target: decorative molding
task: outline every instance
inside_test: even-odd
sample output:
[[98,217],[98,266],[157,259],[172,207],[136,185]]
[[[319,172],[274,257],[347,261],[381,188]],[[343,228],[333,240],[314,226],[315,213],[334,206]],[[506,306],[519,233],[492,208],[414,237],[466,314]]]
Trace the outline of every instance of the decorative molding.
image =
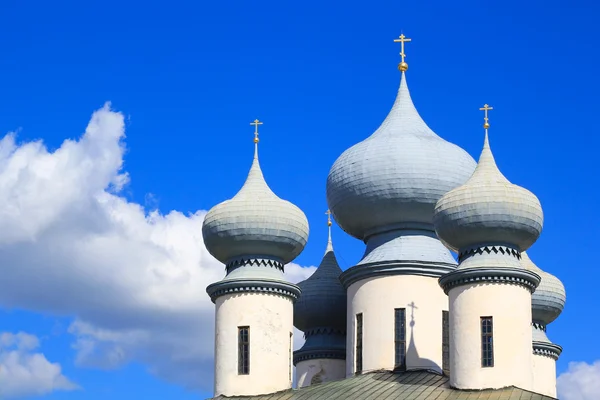
[[296,285],[287,282],[279,281],[242,279],[238,280],[225,280],[214,283],[208,286],[206,290],[212,301],[214,303],[218,297],[229,294],[254,293],[261,293],[284,296],[290,298],[294,302],[297,300],[301,292],[300,288]]
[[478,268],[458,269],[443,276],[439,279],[439,283],[446,294],[453,288],[458,286],[481,283],[488,283],[509,284],[523,286],[533,293],[539,284],[541,277],[537,274],[531,271],[519,268],[505,267],[500,267],[496,268]]
[[281,270],[283,273],[284,269],[284,264],[278,261],[272,259],[260,258],[236,258],[238,259],[231,260],[226,264],[226,268],[227,274],[231,273],[235,269],[245,266],[262,266],[275,268]]
[[374,277],[401,275],[412,275],[438,278],[456,269],[456,265],[449,263],[403,260],[401,261],[379,262],[376,263],[356,265],[343,272],[340,276],[340,280],[345,289],[354,283],[363,280]]
[[339,349],[335,350],[329,349],[314,349],[304,350],[300,349],[293,352],[293,363],[295,367],[299,362],[314,359],[333,359],[346,360],[346,353],[345,349]]
[[318,335],[341,335],[345,336],[346,335],[346,331],[344,328],[343,330],[339,329],[324,327],[316,327],[318,328],[314,328],[307,330],[304,334],[304,338],[306,339],[311,336]]
[[533,330],[534,329],[540,330],[546,332],[547,326],[546,324],[540,322],[534,321],[532,323]]
[[533,354],[543,356],[550,357],[556,361],[559,357],[562,352],[562,347],[556,344],[545,342],[533,342]]
[[459,263],[465,259],[469,257],[477,254],[481,255],[485,253],[489,254],[493,253],[511,256],[519,260],[521,259],[521,255],[519,251],[511,247],[505,246],[500,246],[495,245],[491,246],[480,246],[467,249],[461,250],[458,255],[458,259]]

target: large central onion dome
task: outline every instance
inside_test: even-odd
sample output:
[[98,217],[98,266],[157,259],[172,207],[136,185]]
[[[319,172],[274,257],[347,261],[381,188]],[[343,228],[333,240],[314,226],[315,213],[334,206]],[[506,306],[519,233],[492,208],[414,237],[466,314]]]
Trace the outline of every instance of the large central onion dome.
[[521,263],[523,267],[538,274],[541,278],[540,284],[536,289],[532,296],[532,318],[534,322],[538,322],[547,325],[554,321],[562,312],[564,308],[566,300],[566,292],[563,284],[558,278],[551,274],[542,270],[536,265],[532,261],[529,257],[526,252],[521,252]]
[[463,185],[445,194],[438,202],[435,211],[434,222],[436,231],[441,240],[455,250],[459,251],[489,245],[502,245],[510,247],[520,252],[529,248],[537,239],[541,233],[543,224],[543,212],[538,198],[528,190],[509,182],[498,169],[490,148],[486,129],[484,145],[477,167],[471,178]]
[[240,259],[263,259],[272,260],[285,264],[291,261],[301,253],[307,241],[309,229],[305,214],[297,207],[290,202],[280,199],[269,187],[265,181],[259,164],[257,148],[255,148],[254,159],[247,178],[242,188],[232,199],[219,204],[211,209],[206,216],[202,228],[203,238],[208,251],[217,259],[223,263],[228,264]]
[[475,163],[471,156],[459,147],[440,138],[426,125],[413,105],[403,72],[397,97],[390,112],[380,127],[368,138],[345,151],[332,166],[327,181],[327,201],[336,221],[348,234],[365,241],[369,236],[384,231],[407,228],[431,228],[434,209],[437,200],[448,191],[464,183],[473,173]]

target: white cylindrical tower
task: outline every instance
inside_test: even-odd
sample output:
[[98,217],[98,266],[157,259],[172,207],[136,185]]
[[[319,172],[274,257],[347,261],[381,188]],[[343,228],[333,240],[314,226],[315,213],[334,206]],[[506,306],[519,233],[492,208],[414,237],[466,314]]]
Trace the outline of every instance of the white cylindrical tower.
[[523,266],[541,276],[541,281],[532,297],[532,320],[533,334],[532,338],[533,354],[533,391],[542,394],[553,397],[557,396],[556,383],[556,362],[562,352],[562,347],[551,342],[546,335],[547,325],[554,321],[563,311],[566,299],[566,294],[564,286],[558,278],[542,270],[532,262],[527,254],[523,251],[521,262]]
[[334,253],[331,238],[331,221],[328,210],[328,217],[329,237],[324,257],[316,271],[307,279],[297,284],[302,292],[294,307],[294,325],[303,332],[306,340],[302,348],[294,352],[294,363],[296,367],[297,383],[298,387],[302,387],[341,379],[345,378],[346,364],[346,292],[339,279],[341,271]]
[[[473,173],[475,162],[463,149],[443,139],[430,129],[420,116],[412,101],[406,81],[407,63],[403,60],[400,65],[401,79],[396,99],[391,110],[379,128],[368,138],[346,150],[333,164],[327,179],[327,201],[335,219],[342,229],[367,245],[363,258],[354,266],[343,272],[340,279],[347,290],[347,375],[371,370],[428,368],[440,371],[446,367],[444,360],[444,323],[447,319],[448,300],[436,281],[440,276],[456,268],[456,261],[436,236],[432,222],[435,204],[444,193],[464,183]],[[403,43],[408,40],[402,37],[397,40]]]
[[259,133],[255,131],[255,154],[251,169],[244,185],[234,197],[212,208],[206,215],[202,230],[204,242],[209,252],[226,266],[226,275],[224,279],[208,286],[207,291],[216,306],[215,331],[215,396],[247,396],[271,393],[292,388],[293,304],[300,294],[299,287],[287,281],[284,276],[284,265],[298,256],[305,246],[308,236],[308,223],[302,211],[292,204],[277,197],[266,184],[259,165],[257,147]]
[[534,243],[542,232],[543,214],[537,197],[525,189],[510,183],[498,169],[489,146],[487,132],[488,124],[486,104],[485,132],[485,144],[473,176],[463,185],[445,194],[437,203],[434,218],[436,232],[445,243],[459,253],[459,265],[457,269],[440,278],[440,284],[449,297],[450,325],[450,385],[455,388],[480,390],[515,386],[528,390],[532,390],[531,311],[531,294],[539,283],[540,276],[522,267],[520,263],[520,254]]

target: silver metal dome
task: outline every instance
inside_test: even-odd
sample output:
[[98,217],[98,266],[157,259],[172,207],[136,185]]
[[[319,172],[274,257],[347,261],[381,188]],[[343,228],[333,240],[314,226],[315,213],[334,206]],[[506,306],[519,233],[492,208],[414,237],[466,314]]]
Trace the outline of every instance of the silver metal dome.
[[217,259],[226,264],[240,258],[273,259],[284,264],[290,262],[300,254],[307,242],[309,231],[308,223],[305,215],[298,207],[274,194],[265,181],[259,164],[257,148],[255,148],[255,155],[247,178],[242,188],[233,198],[217,205],[208,212],[203,223],[202,231],[204,242],[209,252]]
[[337,223],[349,234],[362,240],[373,234],[392,229],[413,228],[431,229],[432,218],[435,205],[442,195],[465,182],[475,170],[475,163],[471,156],[459,147],[444,140],[435,134],[420,117],[412,102],[403,72],[399,90],[392,109],[380,127],[368,138],[345,151],[333,164],[327,180],[327,201]]
[[524,251],[534,243],[541,233],[543,224],[543,213],[539,200],[533,193],[508,181],[498,169],[491,151],[486,130],[484,146],[476,169],[472,176],[465,184],[446,193],[437,203],[433,220],[436,231],[441,240],[456,251],[488,245],[505,245],[511,247],[517,247],[517,251]]
[[566,300],[566,292],[563,284],[557,277],[544,271],[532,262],[526,252],[521,252],[521,263],[523,267],[536,273],[541,276],[541,282],[535,291],[532,296],[532,320],[545,324],[548,324],[554,321],[563,311]]

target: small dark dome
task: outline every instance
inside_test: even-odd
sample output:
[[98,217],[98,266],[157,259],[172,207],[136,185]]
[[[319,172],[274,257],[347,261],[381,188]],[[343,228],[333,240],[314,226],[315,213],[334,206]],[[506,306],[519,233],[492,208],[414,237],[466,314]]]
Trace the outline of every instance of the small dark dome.
[[294,307],[294,326],[304,332],[319,328],[346,331],[346,291],[340,282],[339,277],[342,271],[337,262],[330,239],[327,246],[326,252],[317,270],[307,279],[297,284],[302,292]]

